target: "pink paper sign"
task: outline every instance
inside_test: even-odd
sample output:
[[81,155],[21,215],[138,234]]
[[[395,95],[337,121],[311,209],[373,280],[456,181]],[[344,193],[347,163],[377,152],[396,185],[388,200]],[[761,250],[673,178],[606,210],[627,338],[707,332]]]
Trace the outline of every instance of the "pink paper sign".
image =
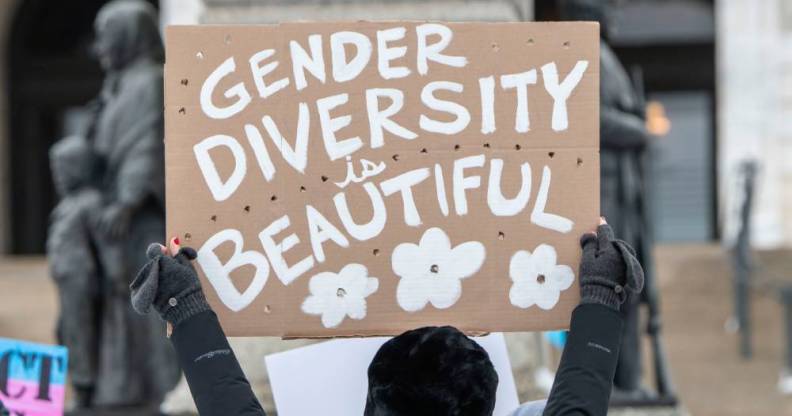
[[10,339],[0,338],[0,399],[10,412],[12,416],[22,415],[27,416],[62,416],[64,411],[64,405],[65,383],[68,365],[68,351],[65,347],[39,344]]

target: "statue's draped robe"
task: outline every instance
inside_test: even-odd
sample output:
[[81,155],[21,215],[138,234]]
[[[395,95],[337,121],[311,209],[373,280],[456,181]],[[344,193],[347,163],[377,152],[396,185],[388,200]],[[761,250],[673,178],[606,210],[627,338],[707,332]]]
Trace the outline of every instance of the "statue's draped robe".
[[[644,190],[644,154],[648,139],[644,118],[644,104],[638,95],[625,70],[609,46],[603,41],[601,45],[600,121],[601,129],[601,212],[613,228],[616,235],[636,249],[639,260],[645,269],[646,279],[653,279],[653,273]],[[625,329],[618,366],[614,382],[615,386],[627,390],[634,390],[641,385],[641,351],[639,343],[638,316],[638,298],[624,305]]]
[[99,266],[104,288],[101,306],[103,312],[100,326],[101,342],[95,400],[96,405],[135,404],[158,401],[176,384],[178,373],[175,356],[165,336],[165,324],[154,314],[139,316],[131,308],[128,285],[146,261],[145,252],[147,245],[152,242],[163,241],[165,237],[164,214],[163,74],[162,64],[142,55],[124,69],[108,75],[100,100],[101,106],[91,136],[94,150],[100,161],[100,187],[105,206],[120,203],[134,208],[127,235],[119,240],[98,241],[98,245],[115,245]]
[[[96,189],[85,187],[64,196],[52,213],[50,218],[51,222],[46,246],[51,275],[57,285],[60,299],[60,313],[57,325],[57,341],[69,348],[69,377],[73,385],[83,387],[95,385],[98,344],[96,321],[98,314],[95,301],[99,299],[100,284],[90,229],[90,213],[100,210],[102,205],[101,196]],[[74,169],[85,169],[75,165]]]

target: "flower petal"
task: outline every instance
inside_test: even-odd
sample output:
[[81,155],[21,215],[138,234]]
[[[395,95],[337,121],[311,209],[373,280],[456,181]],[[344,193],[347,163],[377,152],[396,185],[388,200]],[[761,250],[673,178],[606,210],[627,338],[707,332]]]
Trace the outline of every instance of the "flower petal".
[[329,328],[333,328],[338,326],[344,319],[346,315],[347,311],[342,302],[332,302],[322,315],[322,319],[321,320],[324,327]]
[[535,267],[532,255],[527,251],[522,250],[516,252],[512,257],[510,261],[509,272],[511,280],[515,282],[528,280],[535,281],[537,277],[538,273]]
[[345,301],[346,309],[346,313],[350,318],[358,320],[365,318],[366,314],[367,306],[366,301],[362,298],[346,298]]
[[367,268],[360,264],[352,263],[345,266],[339,273],[340,279],[340,287],[343,287],[348,295],[354,297],[363,297],[367,296],[366,291],[368,272]]
[[376,277],[371,277],[366,279],[366,286],[364,294],[364,297],[367,297],[377,291],[379,286],[379,281]]
[[556,265],[553,269],[549,277],[550,282],[554,287],[560,291],[566,290],[571,286],[575,279],[574,272],[569,266],[565,265]]
[[352,279],[365,279],[368,275],[368,271],[365,265],[354,263],[350,263],[345,266],[340,270],[339,275]]
[[436,226],[425,231],[419,243],[421,250],[426,253],[438,252],[441,253],[446,252],[451,250],[451,243],[446,233],[441,229]]
[[439,309],[445,309],[450,307],[456,303],[460,299],[462,292],[462,286],[461,281],[457,278],[444,278],[440,279],[435,279],[433,284],[434,288],[429,295],[429,300],[433,306]]
[[408,277],[416,275],[416,268],[420,262],[419,260],[422,256],[420,254],[421,250],[418,245],[410,243],[402,243],[395,247],[391,259],[391,265],[394,273],[401,277]]
[[483,264],[485,257],[485,248],[479,241],[470,241],[458,245],[452,249],[444,265],[448,270],[447,275],[460,279],[468,277],[478,272]]
[[423,309],[429,300],[429,296],[433,289],[430,279],[419,277],[415,278],[403,277],[399,282],[397,289],[397,301],[400,307],[406,311],[413,312]]
[[529,307],[536,303],[535,300],[537,296],[537,289],[535,281],[527,280],[517,280],[512,286],[509,293],[510,302],[513,305],[524,309]]
[[557,256],[555,248],[547,244],[540,244],[534,251],[532,255],[533,260],[538,272],[542,274],[549,275],[552,271],[557,261]]
[[336,273],[328,272],[322,272],[312,276],[309,285],[309,290],[311,294],[321,296],[328,296],[335,293],[340,284],[338,275]]
[[545,310],[549,310],[553,308],[557,303],[560,297],[560,291],[549,288],[547,290],[543,290],[540,295],[536,299],[536,303],[541,309]]
[[316,315],[322,314],[325,308],[325,302],[319,297],[315,295],[312,295],[307,297],[304,301],[301,306],[302,311],[307,314]]

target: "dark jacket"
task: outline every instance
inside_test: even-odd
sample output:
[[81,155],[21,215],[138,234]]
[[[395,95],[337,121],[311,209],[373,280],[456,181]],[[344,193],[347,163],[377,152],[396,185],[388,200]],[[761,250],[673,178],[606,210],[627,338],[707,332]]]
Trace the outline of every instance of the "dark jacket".
[[[622,328],[622,317],[614,310],[600,304],[584,304],[577,307],[572,314],[571,327],[558,371],[543,415],[554,416],[560,415],[587,416],[606,415],[619,348]],[[230,346],[214,312],[204,311],[187,319],[174,329],[171,340],[176,350],[191,392],[201,416],[266,416],[255,396]]]
[[171,338],[172,343],[175,348],[191,392],[201,416],[265,416],[265,413],[252,391],[251,387],[242,370],[213,311],[204,311],[187,319],[174,328]]
[[570,415],[589,416],[606,415],[621,342],[622,318],[618,312],[608,307],[597,304],[582,304],[573,311],[569,333],[556,377],[543,414],[547,416]]
[[[640,240],[645,236],[643,188],[643,154],[649,140],[649,136],[644,125],[644,105],[624,68],[608,45],[603,41],[600,46],[601,60],[600,85],[600,139],[601,149],[600,158],[601,180],[600,188],[601,214],[606,218],[616,234],[637,250],[641,247]],[[643,258],[639,255],[638,260],[643,264]]]

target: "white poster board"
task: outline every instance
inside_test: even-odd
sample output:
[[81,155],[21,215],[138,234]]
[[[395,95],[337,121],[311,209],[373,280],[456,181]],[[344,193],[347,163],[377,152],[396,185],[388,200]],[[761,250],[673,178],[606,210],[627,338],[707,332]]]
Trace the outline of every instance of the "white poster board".
[[[391,338],[385,337],[337,339],[266,356],[265,360],[278,416],[300,416],[318,414],[333,416],[350,415],[363,415],[367,392],[367,369],[372,359],[381,345]],[[494,416],[508,416],[519,404],[517,393],[503,333],[494,333],[487,336],[472,338],[488,352],[499,378]]]

